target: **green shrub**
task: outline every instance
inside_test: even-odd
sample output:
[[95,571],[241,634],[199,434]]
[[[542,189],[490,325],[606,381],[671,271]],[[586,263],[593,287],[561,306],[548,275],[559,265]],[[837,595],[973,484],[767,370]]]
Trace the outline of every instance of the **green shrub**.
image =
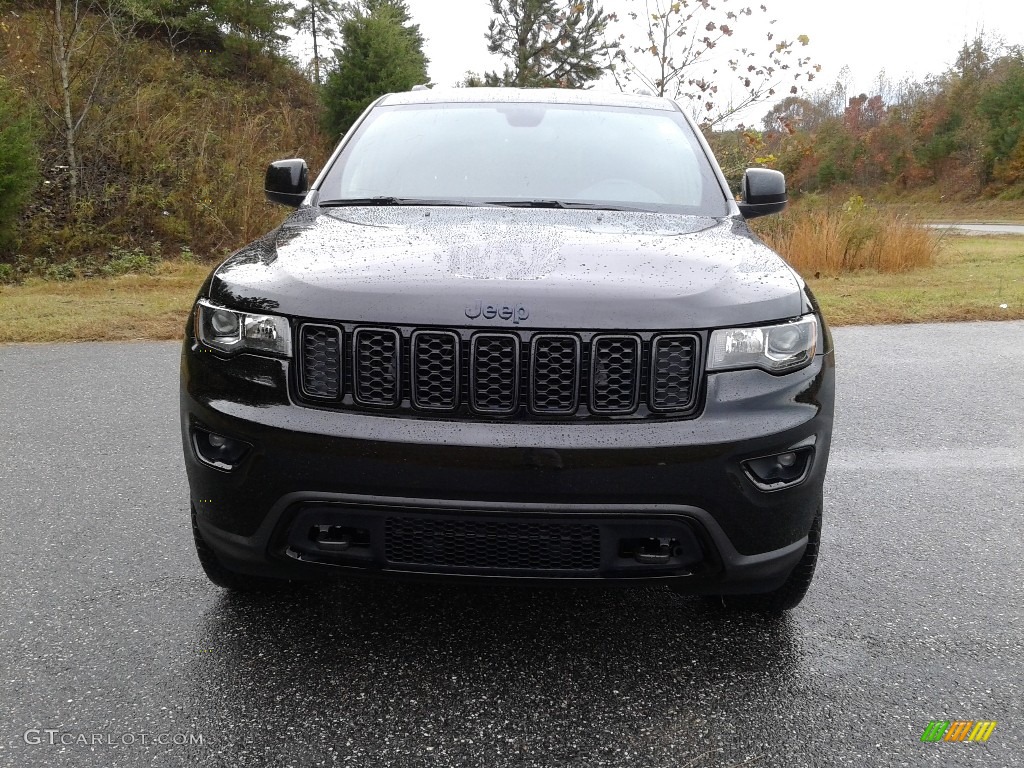
[[17,93],[4,77],[0,76],[0,258],[7,253],[13,244],[15,227],[23,207],[34,190],[38,181],[38,152],[36,144],[36,126],[32,113],[25,108],[28,100],[25,96]]
[[100,270],[104,276],[118,276],[133,273],[147,273],[152,271],[157,260],[138,248],[127,249],[114,247],[110,253],[110,259]]
[[17,276],[14,267],[8,264],[0,263],[0,285],[7,284],[14,284],[17,280]]
[[76,259],[73,258],[63,263],[54,264],[46,268],[42,273],[43,278],[49,281],[66,282],[76,279],[79,275],[78,270],[79,265]]

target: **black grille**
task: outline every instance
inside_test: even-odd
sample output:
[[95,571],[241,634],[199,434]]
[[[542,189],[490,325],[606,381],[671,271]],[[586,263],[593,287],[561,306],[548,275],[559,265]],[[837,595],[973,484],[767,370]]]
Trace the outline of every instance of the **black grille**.
[[338,399],[341,394],[342,371],[341,364],[341,334],[339,329],[333,326],[313,325],[308,324],[301,327],[300,335],[300,346],[302,350],[302,361],[300,387],[307,397],[326,399]]
[[460,377],[459,354],[460,338],[453,332],[420,331],[412,335],[412,402],[414,407],[426,410],[452,410],[459,404],[459,381]]
[[514,521],[441,520],[428,518],[390,517],[385,521],[385,557],[389,563],[438,567],[507,570],[595,571],[600,565],[601,533],[597,526],[565,523]]
[[473,337],[472,344],[473,353],[471,390],[472,406],[475,410],[486,413],[512,413],[518,405],[519,375],[519,337],[509,334],[479,334]]
[[694,375],[696,348],[696,340],[689,336],[663,336],[655,339],[653,343],[653,373],[651,399],[651,407],[656,410],[672,410],[689,408],[695,396]]
[[399,379],[400,361],[399,335],[395,331],[386,329],[357,329],[354,338],[354,380],[355,398],[358,403],[365,405],[391,407],[399,405],[400,391]]
[[341,324],[335,326],[312,321],[298,327],[293,391],[298,401],[314,407],[339,409],[386,408],[398,414],[443,415],[449,418],[577,419],[598,418],[690,418],[700,412],[702,353],[700,334],[648,331],[632,333],[534,331],[518,328],[505,331],[479,331],[468,328],[387,328]]
[[531,363],[531,374],[530,407],[535,413],[558,414],[567,414],[575,411],[578,404],[580,356],[579,340],[572,336],[538,335],[533,340]]
[[639,338],[631,336],[598,336],[593,342],[590,409],[599,413],[630,413],[638,406],[641,375],[640,360],[641,347]]

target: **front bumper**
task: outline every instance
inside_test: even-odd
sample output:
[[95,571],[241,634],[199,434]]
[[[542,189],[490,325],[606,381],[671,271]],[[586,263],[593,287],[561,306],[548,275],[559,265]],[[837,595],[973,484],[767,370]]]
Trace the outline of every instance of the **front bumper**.
[[[683,580],[692,592],[765,591],[779,586],[802,555],[813,518],[818,513],[831,436],[834,389],[833,354],[819,355],[807,369],[780,378],[755,370],[710,374],[702,415],[691,420],[576,423],[455,422],[308,409],[289,402],[287,361],[243,355],[229,362],[185,345],[182,361],[181,413],[186,466],[200,533],[226,567],[241,572],[287,578],[314,578],[353,571],[419,576],[607,580]],[[744,461],[800,448],[809,452],[809,466],[801,482],[778,490],[759,489],[744,470]],[[196,427],[252,445],[238,467],[228,473],[198,460],[192,434]],[[491,562],[474,547],[442,553],[455,540],[498,546],[495,542],[521,542],[532,537],[541,539],[520,562]],[[570,539],[590,554],[569,568],[551,567],[544,553]],[[396,526],[423,546],[394,555],[386,525]]]

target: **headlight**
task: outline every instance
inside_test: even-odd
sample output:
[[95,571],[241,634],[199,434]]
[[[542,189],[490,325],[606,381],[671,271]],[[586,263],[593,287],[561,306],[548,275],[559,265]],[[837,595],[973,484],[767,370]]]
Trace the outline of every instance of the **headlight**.
[[218,306],[201,299],[196,306],[195,328],[197,337],[203,344],[226,353],[247,351],[291,357],[291,335],[288,320],[282,317],[244,313]]
[[796,321],[783,324],[750,328],[723,329],[714,331],[711,336],[708,370],[713,371],[747,368],[760,368],[771,373],[781,373],[793,371],[809,364],[815,355],[818,336],[818,323],[815,315],[808,315]]

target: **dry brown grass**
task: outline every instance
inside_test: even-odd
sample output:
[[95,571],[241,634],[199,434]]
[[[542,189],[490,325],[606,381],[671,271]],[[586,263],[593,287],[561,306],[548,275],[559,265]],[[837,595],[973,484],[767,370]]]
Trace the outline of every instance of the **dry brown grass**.
[[20,286],[0,286],[0,342],[108,341],[146,339],[181,339],[186,317],[201,284],[211,269],[206,265],[164,261],[152,274],[134,274],[113,278],[99,278],[62,282],[33,279]]
[[880,210],[866,206],[858,197],[841,207],[811,208],[797,208],[783,215],[758,224],[758,232],[765,242],[783,255],[792,266],[805,276],[836,276],[865,270],[886,274],[897,274],[934,265],[940,248],[939,234],[920,225],[913,219],[889,210]]

